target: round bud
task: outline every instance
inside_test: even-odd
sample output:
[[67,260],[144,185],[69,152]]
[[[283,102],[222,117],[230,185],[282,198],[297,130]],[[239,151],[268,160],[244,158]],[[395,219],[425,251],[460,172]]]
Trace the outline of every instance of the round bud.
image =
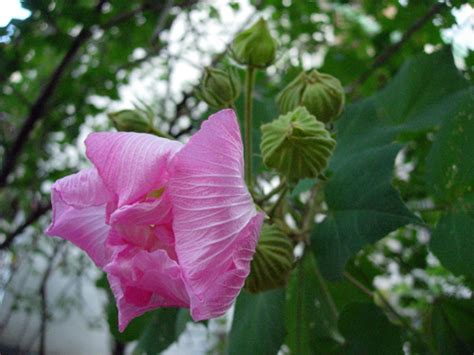
[[260,68],[265,68],[272,64],[275,60],[278,43],[271,35],[266,22],[262,17],[254,25],[238,34],[232,43],[230,50],[231,55],[239,64]]
[[316,69],[309,72],[303,72],[282,90],[277,97],[277,103],[281,112],[284,113],[294,110],[297,106],[303,106],[320,121],[326,123],[333,121],[340,115],[344,107],[345,101],[345,96],[343,87],[338,79],[328,74],[318,72]]
[[240,80],[239,76],[235,68],[230,68],[227,70],[223,70],[207,67],[204,72],[204,76],[197,91],[197,96],[202,100],[212,107],[217,108],[222,108],[231,107],[240,94],[241,91]]
[[268,167],[275,169],[284,175],[291,181],[296,181],[302,178],[311,178],[318,177],[323,170],[325,169],[335,147],[336,142],[325,128],[324,124],[320,122],[303,107],[298,108],[261,127],[262,133],[261,150],[264,164]]
[[120,111],[108,113],[109,120],[110,118],[118,131],[126,131],[146,133],[150,132],[152,129],[151,123],[149,118],[145,112],[137,110],[126,109]]
[[294,256],[293,251],[293,244],[290,238],[285,235],[279,228],[274,225],[270,225],[265,223],[262,228],[260,237],[255,254],[251,263],[251,271],[245,283],[245,288],[249,291],[254,293],[261,292],[272,289],[285,286],[288,280],[289,274],[293,267]]

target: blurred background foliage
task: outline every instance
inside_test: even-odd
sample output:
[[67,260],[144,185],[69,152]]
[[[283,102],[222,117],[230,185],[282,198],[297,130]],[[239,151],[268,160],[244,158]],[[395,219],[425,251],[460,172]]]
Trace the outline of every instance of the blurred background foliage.
[[[474,11],[467,1],[400,0],[230,1],[166,0],[161,1],[81,0],[72,2],[49,0],[22,0],[22,4],[32,15],[23,20],[13,19],[8,26],[0,28],[0,286],[0,342],[4,352],[31,351],[47,353],[55,333],[49,328],[90,305],[88,297],[100,297],[101,312],[84,317],[89,329],[111,334],[102,338],[106,351],[155,354],[164,351],[192,326],[187,310],[156,310],[134,321],[122,335],[116,331],[116,311],[105,281],[82,253],[42,233],[50,218],[49,190],[52,182],[85,166],[82,142],[90,131],[113,129],[105,114],[116,109],[137,106],[152,112],[155,126],[177,139],[186,140],[211,110],[195,96],[196,86],[206,65],[225,67],[232,63],[224,54],[235,33],[253,23],[260,15],[266,18],[280,46],[275,64],[258,74],[254,108],[254,170],[260,173],[258,187],[264,192],[279,179],[262,167],[259,149],[260,125],[279,117],[274,96],[301,71],[314,68],[338,77],[347,91],[347,111],[334,127],[338,144],[328,170],[309,249],[299,244],[296,252],[301,258],[286,287],[254,295],[243,291],[236,304],[232,324],[229,317],[198,325],[206,332],[204,352],[243,354],[393,354],[472,354],[474,347],[474,302],[472,296],[474,261],[474,220],[473,199],[474,167],[469,152],[474,150],[472,30]],[[319,181],[307,179],[295,186],[276,212],[290,225],[300,223],[313,196],[312,187]],[[471,27],[470,43],[457,43],[460,30]],[[242,96],[235,104],[241,117],[243,110]],[[87,343],[80,331],[74,337]],[[22,334],[12,337],[16,329],[22,329]],[[87,294],[83,288],[96,288]]]

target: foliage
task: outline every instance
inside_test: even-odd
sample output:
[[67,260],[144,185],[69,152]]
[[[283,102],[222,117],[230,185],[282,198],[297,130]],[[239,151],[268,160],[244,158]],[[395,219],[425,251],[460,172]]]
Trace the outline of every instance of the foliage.
[[[235,106],[241,120],[247,124],[253,115],[253,124],[249,127],[255,201],[290,243],[280,250],[285,254],[285,267],[266,262],[264,266],[289,272],[288,248],[294,248],[296,259],[290,276],[269,284],[281,287],[253,294],[243,290],[237,300],[226,348],[230,354],[275,354],[280,351],[296,354],[401,354],[404,350],[414,354],[471,354],[474,350],[474,299],[471,293],[474,285],[474,163],[469,154],[474,148],[474,90],[472,84],[472,53],[468,53],[463,70],[456,67],[451,47],[443,45],[441,31],[455,24],[450,5],[429,1],[345,1],[315,2],[274,0],[253,4],[268,20],[271,34],[280,42],[275,61],[267,70],[241,66],[220,53],[209,59],[213,66],[232,70],[232,100],[224,106]],[[49,211],[48,188],[53,180],[77,170],[82,163],[71,157],[57,161],[55,154],[72,148],[84,130],[91,129],[90,119],[110,110],[96,99],[119,100],[119,88],[128,83],[136,68],[150,62],[164,70],[156,84],[170,85],[173,70],[170,49],[176,44],[165,35],[183,14],[205,11],[207,20],[221,21],[217,4],[192,1],[155,2],[99,1],[84,0],[73,2],[23,1],[33,15],[25,21],[12,21],[13,34],[0,42],[0,80],[3,92],[0,101],[1,178],[0,183],[0,245],[10,270],[14,270],[17,257],[29,262],[39,255],[66,275],[80,277],[85,258],[69,255],[57,262],[57,252],[41,234],[48,218],[40,218]],[[292,152],[286,171],[277,164],[267,164],[281,171],[265,169],[265,130],[280,123],[275,97],[303,71],[315,68],[340,80],[346,92],[346,108],[336,123],[313,121],[304,123],[324,134],[324,141],[336,142],[336,148],[308,175],[299,148],[287,140],[279,141],[279,148]],[[161,353],[180,336],[190,319],[185,310],[159,309],[136,319],[123,334],[116,330],[116,307],[110,301],[103,311],[116,342],[126,344],[136,340],[135,353]],[[153,102],[139,102],[137,106],[153,127],[149,131],[179,139],[192,131],[210,110],[202,107],[193,85],[186,84],[175,98],[166,95]],[[321,150],[320,138],[302,136],[310,155]],[[17,298],[20,307],[41,308],[41,292],[34,291],[31,305],[22,306],[27,296]],[[248,71],[244,94],[255,81],[254,95],[239,95],[244,68]],[[231,0],[223,6],[238,14],[242,4]],[[281,251],[268,243],[263,245],[277,257]],[[102,280],[97,284],[110,299],[107,283]],[[17,292],[5,282],[0,284],[9,293]],[[0,319],[0,334],[8,321]],[[184,127],[178,123],[183,117],[188,119]],[[275,43],[270,37],[273,61]],[[110,130],[110,121],[101,126]],[[270,274],[264,269],[258,276]]]

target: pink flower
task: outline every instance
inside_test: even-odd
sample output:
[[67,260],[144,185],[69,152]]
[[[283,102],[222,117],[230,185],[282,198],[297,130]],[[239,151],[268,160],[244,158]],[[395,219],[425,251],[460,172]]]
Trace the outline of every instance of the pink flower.
[[211,116],[186,145],[151,135],[134,133],[93,133],[86,139],[87,155],[95,167],[58,180],[52,187],[53,220],[47,231],[49,235],[59,236],[70,241],[85,251],[98,266],[106,272],[119,309],[119,328],[122,332],[131,320],[149,310],[159,307],[189,307],[195,321],[221,316],[231,305],[240,291],[249,272],[251,260],[254,254],[264,214],[257,212],[243,179],[242,141],[235,113],[231,110],[223,110]]

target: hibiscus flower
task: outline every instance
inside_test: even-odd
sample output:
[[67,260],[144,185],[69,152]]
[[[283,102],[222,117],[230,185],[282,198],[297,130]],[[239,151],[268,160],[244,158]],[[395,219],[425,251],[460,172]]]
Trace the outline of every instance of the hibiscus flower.
[[194,321],[218,317],[227,311],[242,288],[250,269],[264,215],[257,211],[243,179],[243,147],[238,123],[233,110],[221,110],[203,123],[201,129],[185,144],[147,134],[122,132],[118,133],[109,132],[93,133],[86,138],[86,154],[94,167],[56,181],[52,188],[53,220],[46,233],[69,240],[87,253],[97,266],[106,272],[119,309],[119,328],[122,332],[131,320],[147,311],[160,307],[189,307]]

